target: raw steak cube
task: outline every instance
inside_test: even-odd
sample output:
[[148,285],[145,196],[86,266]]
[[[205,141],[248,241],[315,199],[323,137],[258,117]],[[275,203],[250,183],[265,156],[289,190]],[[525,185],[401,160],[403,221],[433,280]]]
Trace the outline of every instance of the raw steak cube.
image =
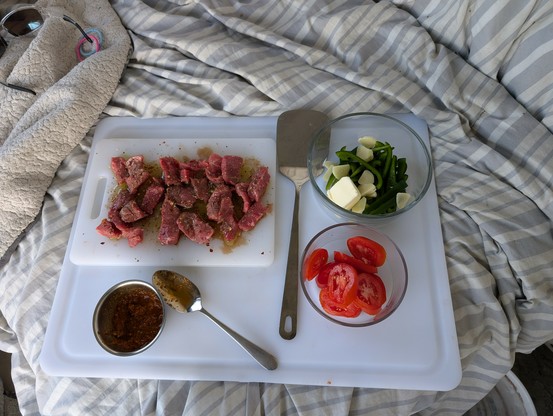
[[177,220],[181,212],[177,205],[169,198],[166,197],[161,208],[161,225],[158,234],[158,240],[163,245],[174,245],[178,244],[180,236],[180,231],[177,225]]
[[177,221],[177,225],[187,238],[199,244],[208,244],[214,234],[214,230],[207,222],[203,221],[199,215],[193,212],[182,212]]
[[172,157],[161,157],[159,160],[163,175],[164,182],[168,185],[176,185],[181,183],[180,165],[179,161]]
[[194,204],[196,200],[196,196],[193,187],[181,185],[172,185],[167,188],[166,194],[167,198],[171,199],[176,204],[185,208],[191,208]]
[[248,231],[252,230],[263,216],[264,216],[268,209],[269,208],[260,202],[255,202],[251,207],[245,215],[240,219],[238,223],[238,227],[243,231]]
[[265,193],[269,183],[270,179],[270,175],[267,167],[261,165],[254,173],[251,178],[250,183],[248,187],[248,194],[251,200],[257,202],[262,198]]
[[126,166],[128,173],[128,178],[127,176],[126,181],[129,191],[134,194],[138,189],[151,175],[145,170],[144,161],[144,157],[140,155],[138,156],[134,156],[126,160]]
[[243,158],[239,156],[232,156],[226,155],[222,157],[221,168],[221,173],[224,181],[233,185],[237,184],[240,181],[241,171],[243,163]]

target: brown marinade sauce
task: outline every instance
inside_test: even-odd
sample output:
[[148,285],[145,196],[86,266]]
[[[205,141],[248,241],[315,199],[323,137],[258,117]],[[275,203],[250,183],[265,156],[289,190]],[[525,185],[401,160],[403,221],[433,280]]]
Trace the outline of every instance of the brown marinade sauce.
[[133,287],[119,293],[117,292],[112,295],[109,300],[110,304],[113,305],[113,312],[110,325],[107,326],[108,330],[101,334],[107,346],[114,350],[121,352],[129,352],[137,350],[151,342],[156,336],[162,324],[163,318],[163,307],[158,297],[149,290],[142,287]]

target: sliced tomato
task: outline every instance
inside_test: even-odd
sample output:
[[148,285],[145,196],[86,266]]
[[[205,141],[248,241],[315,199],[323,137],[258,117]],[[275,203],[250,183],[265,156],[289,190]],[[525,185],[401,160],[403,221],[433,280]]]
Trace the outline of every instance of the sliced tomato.
[[334,260],[337,262],[344,262],[349,264],[353,266],[358,272],[375,273],[378,271],[377,267],[371,264],[367,264],[360,260],[346,254],[338,251],[334,251]]
[[346,306],[352,302],[356,297],[358,285],[358,273],[354,267],[346,263],[340,263],[336,262],[333,267],[329,270],[328,283],[328,289],[333,300],[340,305]]
[[361,312],[361,308],[359,307],[353,302],[346,306],[339,304],[334,300],[332,295],[328,286],[320,290],[319,299],[322,307],[325,312],[331,315],[352,318],[359,316]]
[[329,277],[330,271],[336,263],[337,262],[330,262],[322,266],[316,278],[316,283],[319,288],[323,288],[327,286]]
[[383,246],[376,242],[363,236],[357,236],[347,239],[347,246],[352,256],[364,262],[364,263],[373,265],[379,267],[383,265],[386,259],[386,251]]
[[374,315],[379,312],[379,311],[386,300],[386,291],[384,283],[378,275],[371,273],[358,273],[358,281],[357,296],[354,303],[364,311],[369,314]]
[[319,272],[322,266],[323,266],[327,263],[329,255],[327,250],[323,248],[318,248],[313,251],[308,257],[305,262],[304,269],[305,270],[304,277],[308,280],[312,280]]

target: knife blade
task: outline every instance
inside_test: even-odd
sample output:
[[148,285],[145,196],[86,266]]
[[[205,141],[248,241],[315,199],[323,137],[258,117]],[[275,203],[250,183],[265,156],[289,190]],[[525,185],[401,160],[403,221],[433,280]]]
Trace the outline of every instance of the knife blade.
[[288,257],[283,294],[279,327],[279,334],[283,339],[290,340],[296,336],[297,330],[297,304],[299,269],[298,260],[298,223],[299,193],[302,185],[308,180],[307,157],[310,139],[329,119],[324,113],[314,110],[297,109],[284,112],[278,117],[276,130],[277,144],[277,160],[280,172],[294,183],[296,189],[295,191],[294,208]]

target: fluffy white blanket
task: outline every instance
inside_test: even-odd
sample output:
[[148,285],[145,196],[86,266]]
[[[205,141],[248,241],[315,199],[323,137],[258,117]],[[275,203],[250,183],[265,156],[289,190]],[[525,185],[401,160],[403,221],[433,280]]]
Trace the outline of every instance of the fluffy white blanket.
[[[44,18],[44,24],[39,30],[23,37],[7,38],[8,48],[0,62],[0,80],[35,91],[36,95],[0,85],[0,196],[0,257],[4,254],[36,216],[40,210],[45,193],[61,162],[82,139],[96,121],[113,94],[125,66],[130,48],[130,38],[117,15],[106,0],[85,1],[39,0],[35,5]],[[76,27],[63,19],[64,14],[73,19],[85,29],[95,27],[101,30],[104,41],[102,50],[81,62],[77,60],[76,45],[82,35]]]

